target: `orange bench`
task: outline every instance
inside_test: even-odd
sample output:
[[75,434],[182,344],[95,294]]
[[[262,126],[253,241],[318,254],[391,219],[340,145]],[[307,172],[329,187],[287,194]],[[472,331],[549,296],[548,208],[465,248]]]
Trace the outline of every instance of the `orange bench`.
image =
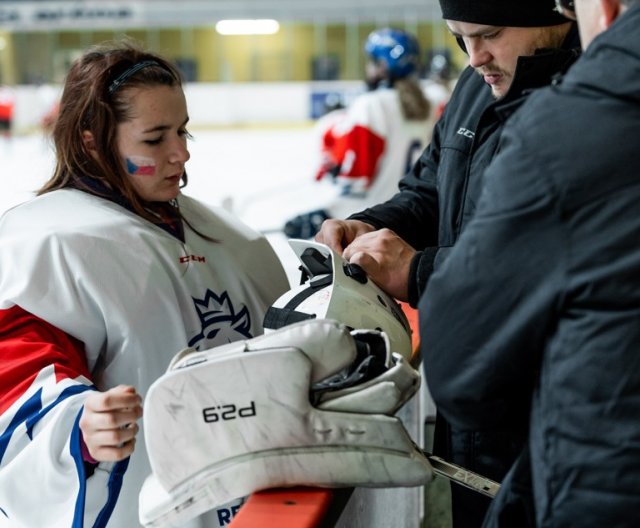
[[352,488],[336,489],[330,489],[307,487],[299,487],[271,489],[253,493],[233,519],[229,528],[329,528],[334,526],[337,521],[353,490]]

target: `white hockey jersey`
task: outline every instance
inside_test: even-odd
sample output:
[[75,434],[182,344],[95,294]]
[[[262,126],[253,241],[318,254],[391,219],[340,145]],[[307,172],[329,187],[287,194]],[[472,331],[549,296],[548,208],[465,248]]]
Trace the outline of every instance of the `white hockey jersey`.
[[369,206],[383,202],[398,192],[398,184],[431,140],[431,132],[437,117],[438,105],[432,103],[431,113],[427,119],[409,121],[403,116],[398,92],[392,88],[381,88],[358,96],[346,110],[337,110],[320,119],[316,127],[320,128],[322,157],[321,166],[316,175],[317,180],[331,180],[338,188],[337,195],[326,208],[331,217],[344,218]]
[[[141,428],[132,457],[118,463],[100,463],[91,476],[85,475],[78,424],[87,392],[129,383],[143,396],[152,382],[164,373],[172,357],[187,345],[202,349],[262,334],[262,319],[268,306],[290,287],[281,264],[267,240],[221,210],[209,208],[182,194],[178,199],[182,214],[197,230],[218,241],[212,244],[185,225],[185,243],[153,224],[114,203],[77,190],[60,190],[40,196],[7,212],[0,221],[0,459],[0,526],[23,527],[138,527],[138,493],[150,471]],[[217,512],[220,527],[229,523],[232,512]]]

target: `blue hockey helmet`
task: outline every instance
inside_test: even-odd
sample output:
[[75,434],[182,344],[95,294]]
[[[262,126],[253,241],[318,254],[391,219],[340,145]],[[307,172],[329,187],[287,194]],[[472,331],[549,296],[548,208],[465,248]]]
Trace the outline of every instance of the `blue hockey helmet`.
[[386,63],[389,77],[396,78],[402,78],[412,74],[418,68],[420,57],[419,45],[415,37],[405,31],[391,28],[383,28],[371,32],[368,37],[364,47],[366,54],[376,61],[381,61]]

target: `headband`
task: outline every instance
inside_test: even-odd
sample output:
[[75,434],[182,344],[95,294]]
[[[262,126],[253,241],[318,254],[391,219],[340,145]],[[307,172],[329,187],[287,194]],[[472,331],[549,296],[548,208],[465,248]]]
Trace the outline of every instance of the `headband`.
[[112,95],[133,75],[142,69],[146,67],[155,66],[160,66],[160,64],[154,60],[147,60],[142,62],[137,63],[130,67],[117,77],[110,85],[108,89],[109,94]]

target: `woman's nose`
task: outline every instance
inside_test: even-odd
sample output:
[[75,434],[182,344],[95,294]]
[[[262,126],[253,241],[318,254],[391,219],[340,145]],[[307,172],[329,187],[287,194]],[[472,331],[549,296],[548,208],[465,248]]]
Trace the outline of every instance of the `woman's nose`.
[[171,154],[170,159],[171,162],[175,162],[186,163],[190,158],[190,153],[186,145],[186,139],[178,138],[173,145]]

